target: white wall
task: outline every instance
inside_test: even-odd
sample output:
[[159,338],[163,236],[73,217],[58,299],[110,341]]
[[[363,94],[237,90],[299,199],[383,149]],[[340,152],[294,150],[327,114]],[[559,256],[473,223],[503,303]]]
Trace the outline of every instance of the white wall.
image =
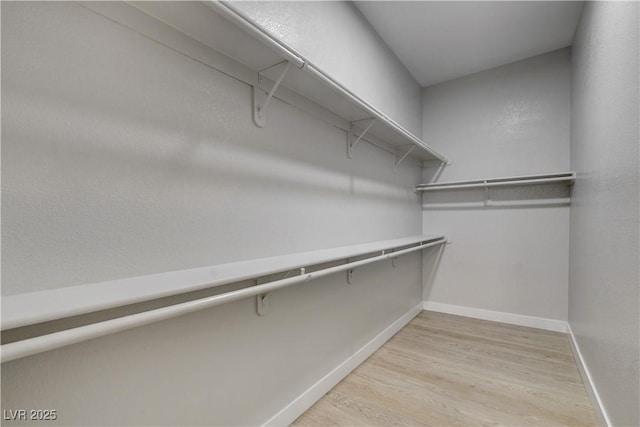
[[[421,229],[419,204],[412,187],[421,180],[419,168],[406,164],[394,175],[388,153],[364,144],[355,160],[346,159],[344,132],[275,99],[270,107],[268,127],[259,130],[251,122],[251,88],[74,3],[2,3],[2,294],[8,295],[199,266],[419,234]],[[58,410],[60,425],[252,425],[262,423],[421,301],[420,256],[402,258],[398,269],[382,263],[359,269],[354,284],[347,286],[343,274],[274,293],[270,314],[260,318],[255,313],[255,301],[250,299],[3,364],[2,369],[3,409],[37,408]]]
[[262,26],[362,98],[418,136],[421,131],[421,104],[420,87],[413,78],[357,9],[351,2],[333,1],[239,1],[232,4]]
[[[454,243],[446,246],[435,277],[425,276],[424,301],[566,321],[567,310],[568,250],[569,209],[566,203],[567,187],[525,188],[493,191],[494,206],[484,206],[485,190],[461,191],[442,193],[425,193],[423,197],[423,231],[437,230],[448,235]],[[569,144],[570,72],[569,49],[563,49],[427,88],[423,92],[423,137],[455,161],[440,174],[439,182],[459,180],[568,171],[569,167]],[[425,181],[434,176],[434,170],[425,170]],[[433,259],[426,259],[427,265],[433,264]]]
[[569,303],[569,322],[593,382],[612,425],[640,425],[639,326],[640,275],[639,270],[639,111],[639,6],[637,2],[586,2],[574,41],[572,56],[572,92],[571,167],[578,173],[571,210],[571,227]]

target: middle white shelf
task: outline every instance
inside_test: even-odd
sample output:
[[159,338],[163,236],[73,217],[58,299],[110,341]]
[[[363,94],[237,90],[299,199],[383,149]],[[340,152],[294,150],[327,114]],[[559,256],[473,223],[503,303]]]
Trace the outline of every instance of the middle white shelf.
[[66,287],[2,297],[2,330],[6,330],[122,306],[229,284],[321,264],[360,257],[373,254],[385,253],[392,257],[394,251],[445,239],[440,235],[420,235],[404,238],[270,257],[209,266],[113,280],[90,284]]
[[[394,267],[396,257],[441,245],[447,242],[444,236],[420,235],[404,238],[279,256],[116,280],[87,285],[77,286],[3,297],[2,302],[2,321],[3,339],[7,330],[41,324],[47,322],[71,317],[175,295],[251,280],[257,280],[237,289],[176,303],[95,322],[73,325],[25,338],[19,334],[1,345],[1,362],[9,361],[98,337],[250,297],[257,297],[257,311],[262,315],[268,311],[270,293],[276,290],[346,271],[349,284],[354,269],[376,262],[391,260]],[[277,278],[271,276],[277,273],[285,273]],[[326,265],[336,262],[332,267]]]

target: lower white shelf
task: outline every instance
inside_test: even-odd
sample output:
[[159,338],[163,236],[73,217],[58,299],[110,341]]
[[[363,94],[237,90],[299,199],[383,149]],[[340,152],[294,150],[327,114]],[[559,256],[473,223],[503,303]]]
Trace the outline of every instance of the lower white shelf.
[[[297,275],[202,298],[47,334],[3,344],[1,348],[2,362],[12,360],[128,329],[249,297],[267,294],[272,291],[387,259],[392,259],[402,255],[446,243],[444,236],[423,235],[406,238],[288,255],[126,279],[5,297],[2,301],[2,331],[44,322],[150,300],[170,295],[175,295],[280,273],[297,270]],[[307,273],[304,268],[316,265],[341,260],[347,262],[331,267],[323,268]],[[359,258],[355,262],[349,258]]]

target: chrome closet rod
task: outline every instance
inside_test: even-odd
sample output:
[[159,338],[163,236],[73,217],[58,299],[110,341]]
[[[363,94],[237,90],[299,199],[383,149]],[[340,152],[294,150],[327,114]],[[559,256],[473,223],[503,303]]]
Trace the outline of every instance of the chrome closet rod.
[[474,180],[468,183],[463,182],[452,184],[445,183],[441,184],[428,184],[416,187],[416,191],[434,191],[451,189],[482,188],[500,186],[513,186],[527,184],[539,184],[559,182],[571,182],[575,178],[572,176],[566,176],[562,177],[542,178],[504,180],[498,181],[485,180],[487,181]]

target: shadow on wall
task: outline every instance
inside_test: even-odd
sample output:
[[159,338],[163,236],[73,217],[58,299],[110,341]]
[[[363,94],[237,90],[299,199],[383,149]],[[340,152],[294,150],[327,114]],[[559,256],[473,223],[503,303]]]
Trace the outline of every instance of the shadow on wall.
[[424,192],[422,206],[424,210],[454,210],[534,208],[565,207],[570,205],[571,187],[564,184],[557,184],[553,185],[535,185],[503,188],[495,187],[491,188],[457,189],[433,192]]
[[446,248],[447,244],[442,244],[430,250],[424,251],[423,258],[423,271],[425,275],[423,278],[423,301],[427,301],[429,295],[437,274],[438,268]]
[[[275,125],[270,129],[256,129],[250,122],[249,116],[242,122],[235,121],[235,128],[229,125],[211,128],[202,124],[187,126],[178,119],[173,119],[175,123],[137,114],[129,114],[115,108],[80,105],[14,88],[14,99],[19,99],[21,111],[38,111],[40,117],[48,117],[47,123],[34,123],[19,114],[2,135],[22,142],[36,152],[49,154],[42,156],[48,160],[42,168],[53,167],[54,159],[73,158],[76,165],[98,164],[86,168],[95,172],[115,173],[118,168],[137,176],[137,181],[158,183],[163,182],[170,186],[178,182],[190,182],[211,191],[223,187],[235,188],[241,185],[263,191],[271,187],[306,193],[311,189],[319,193],[355,195],[359,197],[410,202],[416,199],[411,187],[400,184],[403,179],[392,176],[392,162],[390,156],[388,173],[382,176],[376,168],[366,168],[366,162],[349,161],[340,143],[347,138],[343,131],[328,125],[318,123],[312,118],[304,118],[323,131],[315,138],[308,138],[296,147],[282,143],[283,140],[300,141],[302,129],[284,130]],[[337,143],[327,155],[326,140]],[[119,166],[110,172],[104,170],[108,164]],[[49,135],[46,140],[40,138],[44,134]],[[123,129],[114,134],[113,129]]]

